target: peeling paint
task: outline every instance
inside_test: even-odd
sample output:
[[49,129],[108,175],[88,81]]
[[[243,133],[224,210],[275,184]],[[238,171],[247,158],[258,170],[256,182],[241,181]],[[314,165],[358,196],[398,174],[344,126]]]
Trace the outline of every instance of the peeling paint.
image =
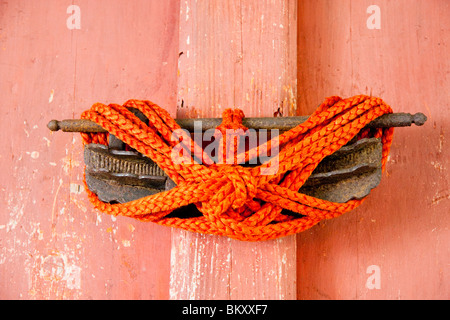
[[82,193],[84,189],[82,185],[74,183],[70,183],[69,189],[70,191],[70,193],[76,194],[80,194]]
[[19,192],[15,194],[10,194],[8,198],[8,202],[7,206],[9,213],[9,220],[7,224],[6,225],[6,231],[9,232],[15,229],[24,215],[25,201],[23,201],[23,197],[22,192]]
[[30,155],[32,159],[38,159],[40,154],[39,153],[38,151],[32,151]]
[[50,104],[53,100],[54,96],[54,89],[52,89],[50,93],[50,96],[48,101]]
[[47,147],[50,147],[51,143],[51,142],[47,137],[43,137],[43,140],[45,140],[47,144]]
[[79,167],[80,165],[80,161],[77,160],[73,160],[70,156],[66,156],[61,160],[63,164],[62,169],[63,167],[63,171],[67,174],[65,175],[69,175],[71,170],[75,167]]

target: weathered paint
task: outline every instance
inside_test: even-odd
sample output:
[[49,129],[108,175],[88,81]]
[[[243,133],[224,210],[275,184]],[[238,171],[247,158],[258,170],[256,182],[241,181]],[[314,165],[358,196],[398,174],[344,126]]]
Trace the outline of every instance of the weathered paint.
[[104,299],[157,298],[164,299],[169,297],[170,230],[153,224],[144,224],[125,218],[114,218],[95,211],[87,200],[83,184],[83,151],[79,134],[51,133],[45,125],[52,118],[78,118],[81,112],[96,102],[122,103],[131,98],[152,99],[175,114],[176,106],[176,81],[179,1],[77,1],[81,15],[81,29],[68,29],[67,22],[73,12],[67,10],[73,1],[37,0],[33,1],[0,1],[0,95],[2,99],[0,125],[0,136],[3,146],[0,156],[0,299]]
[[[177,117],[220,117],[226,108],[241,108],[248,117],[262,116],[271,117],[279,108],[286,115],[294,113],[296,106],[296,49],[297,9],[296,2],[287,0],[265,1],[258,0],[246,1],[189,1],[182,1],[180,13],[178,102]],[[171,286],[170,297],[174,299],[296,299],[296,281],[295,236],[259,243],[247,243],[214,236],[193,234],[179,229],[172,232]]]
[[[193,45],[199,41],[185,37],[190,30],[178,30],[179,18],[185,23],[194,17],[195,8],[178,1],[60,0],[0,1],[0,94],[1,98],[0,138],[4,146],[0,154],[0,299],[58,299],[199,298],[294,298],[307,299],[449,299],[448,215],[450,204],[448,161],[449,104],[450,4],[444,0],[387,1],[347,0],[299,0],[298,51],[292,53],[292,40],[285,44],[288,51],[267,53],[285,40],[275,40],[260,52],[252,50],[259,41],[272,41],[257,29],[277,10],[256,16],[248,7],[228,7],[238,18],[225,25],[217,24],[214,30],[218,47],[205,49],[202,57],[212,57],[199,70],[191,69],[195,82],[207,75],[205,83],[215,83],[214,97],[204,97],[206,91],[200,91],[201,103],[179,111],[180,116],[219,116],[223,107],[241,106],[248,116],[271,116],[281,101],[283,114],[309,114],[326,96],[338,94],[344,97],[364,93],[380,96],[398,112],[424,112],[428,117],[427,125],[396,130],[390,158],[381,184],[360,208],[337,219],[325,221],[285,243],[279,240],[256,245],[208,236],[194,236],[151,224],[107,216],[92,209],[83,190],[83,158],[79,134],[50,133],[45,125],[52,118],[76,118],[95,101],[121,103],[130,98],[152,99],[176,116],[180,87],[177,83],[177,60],[181,50],[180,67],[188,52],[180,44]],[[290,61],[298,54],[298,65],[288,69],[298,73],[298,87],[293,76],[281,75],[293,82],[280,88],[264,83],[262,75],[274,75],[281,65],[264,63],[278,54]],[[234,44],[226,54],[235,58],[230,65],[216,66],[220,72],[208,73],[209,63],[228,60],[210,55],[212,50],[228,49],[221,40]],[[381,9],[381,29],[367,29],[367,8],[375,3]],[[75,3],[81,11],[81,29],[67,29],[76,25],[67,9]],[[249,77],[245,58],[249,53],[260,65]],[[287,23],[272,24],[270,31],[285,30]],[[229,35],[229,29],[239,29],[245,22],[255,25]],[[239,42],[246,41],[247,55],[239,53]],[[237,87],[225,80],[230,78],[244,85]],[[224,11],[214,13],[217,20],[224,19]],[[215,102],[209,106],[202,103],[208,99]],[[185,75],[180,68],[179,79]]]
[[[383,176],[380,186],[375,189],[361,207],[339,218],[322,222],[314,228],[298,235],[297,268],[298,299],[450,299],[449,282],[449,221],[450,203],[448,134],[450,130],[450,19],[450,3],[444,0],[388,1],[349,1],[304,0],[299,2],[298,89],[299,113],[310,114],[325,96],[336,95],[348,97],[359,93],[382,97],[396,112],[424,112],[428,117],[428,122],[422,127],[401,128],[396,129],[386,172]],[[367,29],[367,22],[373,11],[367,9],[375,3],[380,9],[381,29]],[[375,270],[379,270],[380,289],[371,286]]]

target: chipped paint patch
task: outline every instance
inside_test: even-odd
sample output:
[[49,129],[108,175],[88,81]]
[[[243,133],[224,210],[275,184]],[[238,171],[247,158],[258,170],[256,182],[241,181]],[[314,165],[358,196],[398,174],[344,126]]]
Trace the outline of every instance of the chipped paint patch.
[[45,255],[30,256],[25,265],[26,265],[25,269],[28,273],[29,279],[29,285],[28,294],[32,297],[39,298],[39,296],[43,294],[47,296],[53,293],[57,296],[71,294],[66,290],[77,290],[81,289],[81,276],[82,268],[72,262],[71,254],[52,250],[49,254]]
[[431,165],[437,170],[439,171],[443,171],[445,169],[441,163],[437,161],[431,161]]
[[102,221],[101,215],[97,212],[96,217],[96,226],[98,226]]
[[23,200],[23,197],[22,192],[20,192],[16,194],[10,194],[8,198],[7,209],[8,207],[9,215],[9,220],[7,224],[6,225],[6,231],[9,232],[15,229],[24,215],[24,211],[25,203]]
[[88,212],[87,211],[87,208],[82,202],[77,200],[73,198],[71,198],[71,202],[76,205],[78,209],[79,209],[84,213]]
[[68,265],[65,270],[65,272],[63,280],[67,281],[66,282],[66,285],[68,289],[80,289],[81,287],[81,269],[79,266],[73,265]]
[[83,189],[82,185],[74,183],[70,183],[69,189],[70,191],[70,193],[77,194],[81,194],[83,192],[84,188]]
[[33,159],[38,159],[40,154],[39,153],[38,151],[34,151],[30,152],[28,151],[25,153]]
[[49,102],[50,104],[53,100],[54,96],[54,89],[52,89],[50,93]]
[[51,142],[47,137],[43,137],[43,140],[45,140],[48,148],[49,146],[50,148]]
[[58,254],[51,254],[42,259],[41,268],[39,273],[40,277],[47,281],[59,281],[63,279],[65,271],[65,258]]
[[449,190],[445,190],[441,191],[437,191],[434,196],[431,202],[431,205],[436,205],[440,203],[442,201],[446,200],[450,200],[450,194]]
[[30,155],[32,159],[38,159],[40,154],[39,153],[38,151],[32,151]]
[[76,160],[73,160],[70,156],[66,156],[66,157],[62,159],[62,163],[63,163],[62,167],[67,176],[68,175],[69,175],[71,171],[74,167],[79,167],[80,165],[80,161]]

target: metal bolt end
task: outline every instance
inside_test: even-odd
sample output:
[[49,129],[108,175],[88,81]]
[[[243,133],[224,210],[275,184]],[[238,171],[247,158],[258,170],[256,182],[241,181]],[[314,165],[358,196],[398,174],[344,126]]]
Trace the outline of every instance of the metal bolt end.
[[56,131],[60,130],[60,127],[57,120],[51,120],[47,125],[48,128],[52,131]]
[[418,126],[420,126],[424,125],[427,120],[427,117],[422,113],[417,113],[413,115],[413,119],[412,122]]

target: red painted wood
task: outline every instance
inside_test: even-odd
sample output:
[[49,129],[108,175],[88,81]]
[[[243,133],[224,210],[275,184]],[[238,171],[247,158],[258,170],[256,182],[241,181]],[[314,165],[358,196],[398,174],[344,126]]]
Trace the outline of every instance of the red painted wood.
[[[300,113],[309,114],[326,97],[332,95],[350,96],[362,93],[381,97],[397,112],[423,112],[429,117],[426,126],[397,129],[386,171],[379,187],[372,191],[366,202],[356,210],[339,218],[323,222],[298,236],[297,293],[299,299],[449,299],[449,235],[448,231],[450,206],[448,133],[450,129],[448,89],[450,85],[450,5],[448,1],[385,1],[324,1],[303,0],[299,2],[298,85],[298,100]],[[379,5],[381,16],[381,29],[368,30],[366,22],[370,15],[366,9],[373,4]],[[380,289],[370,289],[371,265],[379,266]]]
[[[81,30],[69,30],[66,24],[68,3],[56,0],[0,1],[0,94],[1,98],[0,139],[4,144],[0,158],[0,299],[108,299],[189,297],[226,298],[249,298],[248,292],[264,292],[266,297],[295,298],[295,294],[270,290],[264,279],[282,281],[284,288],[294,285],[298,299],[450,299],[448,263],[449,159],[447,144],[449,128],[449,81],[450,4],[444,0],[359,1],[299,0],[298,63],[298,96],[294,86],[276,90],[245,76],[245,64],[238,54],[232,68],[224,68],[222,77],[235,76],[245,85],[221,96],[231,100],[222,105],[242,104],[248,116],[269,115],[280,102],[289,115],[298,103],[297,113],[308,114],[327,96],[337,94],[344,97],[362,93],[380,96],[398,112],[425,112],[429,119],[425,127],[397,129],[384,180],[360,208],[337,219],[326,221],[296,237],[297,247],[291,255],[285,244],[267,242],[257,247],[233,244],[228,239],[214,242],[189,235],[174,235],[170,229],[123,218],[114,219],[92,210],[82,188],[83,156],[79,134],[49,133],[46,124],[51,118],[76,118],[95,101],[121,103],[130,98],[152,99],[176,116],[178,40],[179,1],[122,1],[118,0],[76,1],[81,10]],[[184,276],[169,263],[177,261],[176,238],[184,253],[185,271],[194,273],[181,288],[174,285]],[[381,9],[381,30],[367,30],[368,6],[376,3]],[[219,109],[190,108],[187,112],[178,111],[180,116],[219,116]],[[261,268],[282,261],[282,250],[287,260],[297,255],[297,264],[281,263],[275,277]],[[371,266],[379,266],[381,289],[370,289]],[[254,37],[257,42],[259,31],[237,32],[238,39]],[[263,93],[284,92],[283,98],[263,100]],[[252,10],[233,8],[243,21],[252,14]],[[263,63],[255,75],[270,74],[271,69]],[[281,278],[291,274],[297,267],[296,283]],[[248,54],[265,59],[268,54],[258,55],[249,44]],[[256,93],[247,97],[255,103],[247,105],[246,89]],[[239,20],[231,20],[229,27],[239,27]],[[258,107],[263,101],[270,101],[270,106]],[[206,65],[198,74],[208,74]],[[264,253],[271,249],[270,259]]]
[[[262,116],[269,117],[280,108],[286,116],[296,110],[296,18],[297,10],[295,2],[286,0],[266,1],[257,0],[247,1],[182,1],[180,13],[180,48],[177,117],[220,117],[226,108],[241,108],[248,117]],[[171,276],[170,297],[174,299],[296,299],[296,281],[295,236],[263,242],[248,243],[215,236],[196,234],[175,229],[172,234]]]
[[134,299],[169,298],[170,230],[153,224],[146,224],[123,218],[113,218],[93,210],[83,190],[83,151],[79,134],[51,133],[45,126],[50,119],[76,118],[95,102],[122,103],[131,98],[152,99],[175,115],[176,105],[176,72],[178,53],[178,25],[179,1],[125,1],[113,0],[91,1],[81,0],[76,2],[81,11],[81,29],[69,30],[65,22],[73,12],[66,13],[72,2],[52,0],[32,1],[0,1],[0,95],[2,99],[0,125],[0,136],[3,146],[0,156],[0,299]]

